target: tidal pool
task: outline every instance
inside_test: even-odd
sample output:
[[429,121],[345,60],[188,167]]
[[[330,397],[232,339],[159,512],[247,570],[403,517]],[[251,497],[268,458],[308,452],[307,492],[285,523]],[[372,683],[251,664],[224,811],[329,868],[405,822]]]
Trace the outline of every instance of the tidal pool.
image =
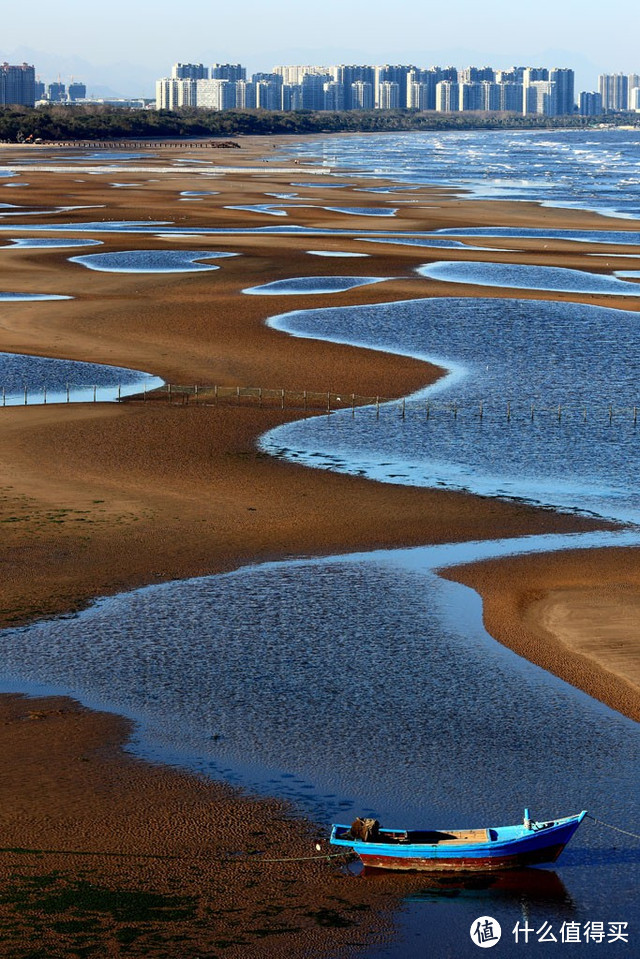
[[211,259],[234,256],[238,254],[212,251],[174,250],[137,250],[124,252],[96,254],[69,258],[71,262],[80,264],[90,269],[107,272],[138,273],[164,273],[207,271],[218,270],[219,266],[195,262],[204,259]]
[[619,271],[615,277],[590,273],[578,270],[554,267],[469,261],[448,261],[428,264],[417,269],[417,273],[427,278],[448,282],[475,285],[574,293],[591,293],[624,296],[640,296],[640,287],[617,278],[623,271]]
[[268,283],[260,286],[244,289],[242,293],[256,295],[293,295],[334,293],[343,292],[361,286],[382,282],[390,278],[385,277],[339,276],[311,276],[285,279]]

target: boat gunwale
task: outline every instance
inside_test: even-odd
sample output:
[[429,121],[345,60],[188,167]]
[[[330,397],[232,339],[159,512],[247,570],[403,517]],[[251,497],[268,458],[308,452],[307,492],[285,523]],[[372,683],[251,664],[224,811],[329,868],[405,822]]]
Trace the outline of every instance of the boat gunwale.
[[[481,842],[469,842],[462,839],[446,839],[433,843],[377,843],[373,841],[351,840],[336,838],[336,830],[343,829],[348,831],[350,826],[334,823],[329,843],[351,848],[356,854],[373,855],[391,858],[413,858],[420,858],[422,853],[440,850],[450,850],[455,857],[462,853],[489,852],[495,853],[513,847],[521,847],[545,837],[557,837],[557,833],[574,825],[576,830],[588,812],[583,809],[580,813],[559,819],[542,822],[532,821],[530,830],[522,824],[498,827],[485,827],[486,839]],[[493,830],[498,834],[501,830],[519,828],[523,832],[509,838],[491,838],[489,833]],[[383,828],[379,832],[386,833],[409,833],[416,830],[406,830]],[[455,833],[457,830],[432,830],[436,832],[444,832]]]

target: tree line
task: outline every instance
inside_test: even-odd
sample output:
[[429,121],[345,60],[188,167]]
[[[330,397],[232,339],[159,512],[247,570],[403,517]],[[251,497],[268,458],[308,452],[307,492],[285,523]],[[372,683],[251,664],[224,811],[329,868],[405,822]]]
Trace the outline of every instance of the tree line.
[[42,108],[10,107],[0,108],[0,142],[96,140],[226,137],[237,135],[323,134],[343,132],[377,132],[414,131],[589,128],[599,124],[640,126],[640,115],[628,114],[595,118],[577,116],[549,117],[508,113],[444,113],[391,110],[333,112],[244,110],[210,111],[188,108],[177,111],[160,111],[100,105],[53,106]]

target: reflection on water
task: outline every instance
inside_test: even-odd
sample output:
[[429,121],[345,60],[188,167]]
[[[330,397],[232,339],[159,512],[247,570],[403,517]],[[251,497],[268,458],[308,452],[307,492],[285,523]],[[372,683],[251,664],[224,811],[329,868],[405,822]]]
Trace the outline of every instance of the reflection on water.
[[[349,821],[357,814],[373,815],[392,825],[468,826],[519,820],[526,805],[541,819],[587,808],[624,828],[634,828],[636,787],[640,768],[640,728],[495,643],[481,627],[480,600],[471,590],[438,578],[433,570],[452,563],[535,548],[639,542],[637,534],[601,534],[588,537],[543,537],[525,541],[381,552],[315,561],[264,565],[220,576],[158,586],[103,600],[80,614],[2,632],[1,660],[4,688],[38,686],[71,692],[85,702],[129,715],[139,722],[136,750],[151,758],[176,761],[239,784],[289,797],[320,822]],[[557,867],[580,914],[621,913],[628,902],[628,884],[640,882],[640,863],[627,836],[615,837],[619,849],[627,852],[624,870],[606,857],[612,838],[585,822]],[[440,891],[429,934],[444,941],[452,936],[447,903],[451,900],[457,922],[478,908],[477,895],[446,896]],[[490,899],[494,910],[513,924],[520,911],[520,898],[502,894]],[[550,901],[526,892],[541,920],[567,907],[555,891]],[[596,869],[592,863],[601,851],[604,862]],[[424,896],[410,908],[425,909]],[[396,887],[415,893],[415,884]]]

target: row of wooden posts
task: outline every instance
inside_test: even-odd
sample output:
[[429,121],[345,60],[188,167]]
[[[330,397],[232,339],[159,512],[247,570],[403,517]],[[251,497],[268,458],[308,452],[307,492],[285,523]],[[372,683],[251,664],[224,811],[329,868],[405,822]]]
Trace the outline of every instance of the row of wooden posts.
[[56,141],[50,140],[44,140],[35,145],[42,146],[53,146],[66,148],[127,149],[153,149],[168,148],[205,149],[213,148],[218,149],[224,149],[238,146],[227,138],[220,140],[203,140],[191,141],[187,140],[171,141],[160,140],[156,141],[138,140],[134,141],[116,140],[99,141],[87,140]]
[[402,419],[411,414],[421,413],[427,419],[439,413],[448,413],[456,420],[459,414],[471,413],[481,420],[487,415],[499,413],[509,421],[516,416],[525,416],[533,422],[540,414],[551,414],[560,421],[569,416],[578,415],[585,423],[591,415],[605,415],[610,422],[621,416],[630,417],[635,426],[638,420],[638,405],[627,407],[617,407],[611,404],[605,407],[589,407],[585,405],[558,404],[552,407],[538,406],[531,401],[524,409],[508,400],[504,403],[479,401],[475,404],[461,404],[456,401],[436,403],[430,400],[393,399],[352,394],[347,397],[330,391],[323,393],[303,391],[269,390],[258,388],[228,387],[174,386],[169,384],[165,388],[169,402],[188,403],[191,396],[195,402],[215,402],[234,400],[239,404],[243,399],[255,398],[261,408],[268,399],[272,407],[274,398],[279,398],[281,408],[285,409],[287,397],[292,398],[288,408],[317,409],[321,406],[329,413],[351,407],[353,417],[358,409],[373,408],[378,419],[381,408],[394,407]]
[[[589,407],[585,405],[560,404],[550,407],[541,405],[479,400],[476,404],[461,404],[455,401],[437,403],[431,400],[391,399],[380,396],[345,395],[330,391],[325,392],[299,391],[247,387],[190,386],[168,384],[148,392],[145,385],[141,393],[125,398],[129,401],[165,401],[175,405],[212,404],[256,405],[260,408],[265,407],[331,413],[350,408],[354,418],[357,410],[373,410],[378,420],[382,410],[395,410],[401,419],[418,414],[427,420],[439,414],[449,414],[455,421],[460,416],[471,414],[476,419],[499,416],[509,422],[515,418],[535,421],[538,416],[551,416],[559,422],[566,418],[579,419],[586,423],[589,418],[607,419],[610,424],[615,420],[630,420],[635,427],[638,421],[638,405],[619,407],[610,404],[600,407]],[[25,386],[20,394],[24,405],[47,403],[50,396],[46,386],[37,392]],[[66,403],[72,402],[73,386],[67,382],[63,391],[56,390],[56,395],[62,394]],[[85,395],[89,390],[92,398],[89,402],[97,402],[98,385],[78,387]],[[7,395],[15,399],[16,393],[8,394],[3,386],[1,394],[1,406],[7,406]],[[122,386],[118,385],[112,399],[122,401]]]

